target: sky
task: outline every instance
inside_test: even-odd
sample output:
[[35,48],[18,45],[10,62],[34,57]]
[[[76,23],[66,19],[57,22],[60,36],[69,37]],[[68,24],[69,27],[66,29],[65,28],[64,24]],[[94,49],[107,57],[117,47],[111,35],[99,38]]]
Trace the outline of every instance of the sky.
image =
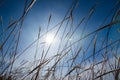
[[[86,17],[85,18],[83,22],[80,26],[75,32],[73,36],[72,36],[69,44],[74,42],[80,39],[82,32],[83,29],[85,28],[84,32],[82,36],[83,37],[88,34],[105,25],[111,22],[114,14],[117,10],[119,8],[120,10],[120,5],[117,6],[117,8],[111,9],[114,7],[118,0],[78,0],[78,1],[77,5],[73,11],[72,15],[73,17],[73,24],[72,21],[69,21],[68,27],[66,28],[66,32],[64,35],[63,32],[67,24],[67,20],[63,23],[62,27],[58,33],[51,48],[50,49],[49,54],[46,56],[50,57],[56,54],[53,53],[56,53],[58,49],[58,45],[60,44],[60,39],[62,36],[62,34],[65,38],[65,36],[70,29],[71,24],[73,25],[70,34],[71,34],[73,29],[74,31],[76,27],[82,19],[82,18]],[[25,17],[22,27],[19,44],[17,52],[20,53],[29,45],[38,38],[39,26],[41,29],[41,35],[43,35],[46,33],[48,22],[48,20],[51,14],[51,20],[49,25],[48,30],[52,28],[57,24],[63,20],[65,15],[66,14],[68,9],[71,7],[73,1],[74,4],[75,2],[75,0],[36,0],[35,4],[33,6]],[[25,0],[0,0],[0,15],[2,18],[3,22],[3,26],[0,27],[0,34],[6,29],[10,22],[10,20],[12,21],[17,20],[20,18],[23,13],[24,8]],[[34,57],[35,50],[36,48],[36,44],[35,44],[23,53],[25,54],[23,56],[22,54],[19,60],[18,58],[18,63],[19,61],[20,60],[24,60],[33,61]],[[73,46],[73,51],[76,52],[81,45],[83,49],[82,52],[86,49],[91,40],[93,35],[82,40],[78,43]],[[118,39],[120,39],[120,34],[118,30],[120,30],[119,24],[117,25],[113,25],[116,26],[111,29],[110,28],[109,41],[110,43],[110,40],[114,41]],[[97,33],[97,46],[96,51],[100,49],[102,42],[101,42],[106,36],[108,29],[106,29]],[[49,44],[44,46],[45,45],[40,43],[44,42],[45,36],[41,38],[39,42],[40,46],[38,48],[38,53],[41,52],[43,47],[45,47],[47,50],[49,46]],[[12,28],[8,30],[8,31],[4,33],[4,35],[0,35],[0,45],[5,40],[12,29]],[[55,34],[59,28],[57,27],[47,33],[55,36]],[[93,44],[92,44],[90,49],[88,50],[87,55],[88,56],[92,54],[90,54],[93,50]],[[12,38],[10,38],[5,45],[3,50],[6,51],[6,49]],[[59,50],[62,50],[65,45],[66,41],[63,40],[61,44],[61,49]],[[77,60],[79,62],[80,59],[82,54],[80,54]],[[40,55],[41,57],[41,54],[38,54],[37,56],[38,60]],[[92,13],[92,9],[93,10],[93,14],[91,13],[90,15],[90,9]],[[28,3],[30,3],[30,0],[28,0]],[[68,17],[70,13],[68,13],[67,16]],[[105,21],[105,19],[108,15],[108,17]],[[95,43],[93,42],[95,41],[91,42],[91,43]],[[15,33],[17,30],[16,28],[16,30]],[[105,47],[105,42],[104,45]]]

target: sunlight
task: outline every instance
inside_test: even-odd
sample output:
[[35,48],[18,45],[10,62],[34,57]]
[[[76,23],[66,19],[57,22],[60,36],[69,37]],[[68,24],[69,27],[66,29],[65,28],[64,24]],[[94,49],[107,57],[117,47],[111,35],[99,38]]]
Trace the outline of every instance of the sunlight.
[[54,38],[53,34],[47,34],[45,41],[47,44],[51,44],[52,43]]

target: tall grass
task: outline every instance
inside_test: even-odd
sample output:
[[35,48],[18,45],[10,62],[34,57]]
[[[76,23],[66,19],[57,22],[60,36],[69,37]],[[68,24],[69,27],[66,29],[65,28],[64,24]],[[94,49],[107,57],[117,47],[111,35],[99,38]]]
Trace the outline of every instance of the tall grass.
[[[114,28],[120,25],[120,18],[119,20],[120,12],[120,1],[118,0],[111,10],[109,14],[105,17],[100,26],[96,29],[95,30],[88,33],[85,33],[86,28],[88,28],[88,23],[93,16],[96,12],[98,3],[96,3],[91,7],[86,15],[80,19],[78,19],[79,21],[76,26],[74,26],[75,20],[75,12],[79,5],[77,4],[80,4],[78,0],[74,0],[61,21],[51,28],[50,26],[52,19],[53,15],[51,13],[48,19],[46,31],[42,34],[42,27],[39,27],[39,30],[37,39],[27,46],[23,51],[19,51],[18,48],[20,44],[21,35],[22,31],[24,28],[23,24],[24,20],[34,5],[36,1],[37,0],[31,0],[30,4],[27,0],[25,2],[24,9],[23,13],[19,19],[14,21],[9,21],[11,22],[7,27],[5,30],[3,27],[3,20],[1,16],[0,21],[0,26],[2,29],[0,33],[1,38],[0,47],[0,80],[119,80],[120,78],[120,40],[119,35],[118,39],[111,41],[110,37],[112,32],[110,31]],[[33,48],[33,51],[35,51],[34,56],[34,60],[32,61],[24,61],[24,58],[23,61],[18,65],[20,66],[15,67],[16,61],[17,60],[24,55],[27,50],[30,50],[33,45],[36,45],[34,50]],[[57,44],[51,43],[48,46],[44,39],[52,30],[55,30],[53,42],[59,36],[59,40]],[[54,45],[58,47],[54,48],[55,52],[50,52]],[[81,29],[81,34],[78,33],[77,29]],[[37,56],[38,54],[42,54],[41,55],[38,60]],[[80,37],[77,39],[75,38],[77,33],[78,36]],[[55,54],[51,56],[47,56],[51,53]],[[98,36],[102,33],[104,32],[103,36]],[[108,22],[107,21],[108,19],[112,19]],[[3,35],[7,33],[8,33],[7,36]],[[43,47],[39,50],[40,46],[42,46]],[[84,23],[84,27],[82,29],[82,27]],[[118,30],[118,34],[119,34],[119,28]],[[87,42],[83,42],[86,41],[87,39]],[[4,46],[7,45],[7,47]]]

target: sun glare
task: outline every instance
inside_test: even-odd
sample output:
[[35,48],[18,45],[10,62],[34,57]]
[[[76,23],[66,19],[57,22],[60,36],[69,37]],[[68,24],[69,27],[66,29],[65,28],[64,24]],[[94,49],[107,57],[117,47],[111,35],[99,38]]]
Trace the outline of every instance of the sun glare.
[[51,34],[47,34],[45,42],[48,44],[51,44],[53,42],[54,36]]

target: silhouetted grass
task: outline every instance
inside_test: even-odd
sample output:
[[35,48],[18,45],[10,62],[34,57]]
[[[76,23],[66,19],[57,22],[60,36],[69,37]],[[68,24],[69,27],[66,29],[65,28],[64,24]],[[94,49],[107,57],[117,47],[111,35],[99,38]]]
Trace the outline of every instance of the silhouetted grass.
[[[73,1],[62,20],[54,26],[50,27],[51,22],[52,18],[55,15],[50,14],[47,25],[46,31],[42,34],[42,27],[39,27],[39,30],[37,39],[35,40],[25,48],[24,47],[23,51],[18,51],[19,43],[20,39],[22,40],[20,36],[21,36],[22,29],[24,29],[23,23],[26,16],[35,4],[36,0],[32,0],[29,4],[27,0],[25,2],[24,9],[23,13],[19,19],[12,22],[8,25],[6,29],[3,29],[3,21],[1,16],[0,20],[2,29],[0,33],[0,35],[2,39],[0,43],[0,57],[0,80],[53,80],[108,80],[119,80],[120,78],[120,38],[117,39],[113,41],[111,41],[109,37],[112,29],[118,25],[120,24],[120,19],[117,19],[120,14],[120,8],[119,10],[120,1],[118,0],[118,1],[111,10],[109,14],[105,17],[100,26],[96,29],[95,30],[88,33],[85,33],[86,28],[88,27],[88,23],[89,21],[93,16],[96,12],[97,7],[97,3],[92,6],[89,10],[86,16],[85,16],[80,19],[79,20],[78,18],[79,22],[75,27],[74,24],[74,12],[78,6],[78,2],[77,0],[73,0]],[[30,50],[33,45],[36,45],[35,50],[34,49],[32,50],[36,52],[34,53],[34,59],[31,63],[31,61],[20,62],[22,63],[15,69],[14,65],[16,64],[16,60],[17,60],[24,55],[27,50]],[[57,44],[54,45],[58,46],[54,49],[56,53],[53,52],[54,55],[50,56],[47,56],[51,53],[51,49],[54,44],[54,43],[47,44],[44,39],[49,33],[51,31],[55,29],[55,30],[53,42],[59,35],[60,34],[61,35],[60,40]],[[99,33],[105,30],[106,30],[106,34],[102,34],[104,35],[103,40],[100,40]],[[111,18],[111,14],[112,16],[111,20],[107,23],[105,23],[110,16]],[[81,34],[78,34],[76,30],[81,29]],[[76,32],[79,36],[79,39],[75,39],[76,35],[75,37]],[[84,46],[81,42],[87,39],[88,39],[88,42],[84,42]],[[40,49],[38,48],[42,45],[45,45]],[[41,55],[38,60],[38,54],[42,54]],[[4,35],[5,33],[9,34],[5,37]],[[3,47],[8,44],[7,48]],[[85,24],[83,28],[82,29],[83,24]],[[30,67],[31,69],[27,68]],[[119,28],[118,31],[119,33]],[[9,33],[7,32],[10,31]]]

